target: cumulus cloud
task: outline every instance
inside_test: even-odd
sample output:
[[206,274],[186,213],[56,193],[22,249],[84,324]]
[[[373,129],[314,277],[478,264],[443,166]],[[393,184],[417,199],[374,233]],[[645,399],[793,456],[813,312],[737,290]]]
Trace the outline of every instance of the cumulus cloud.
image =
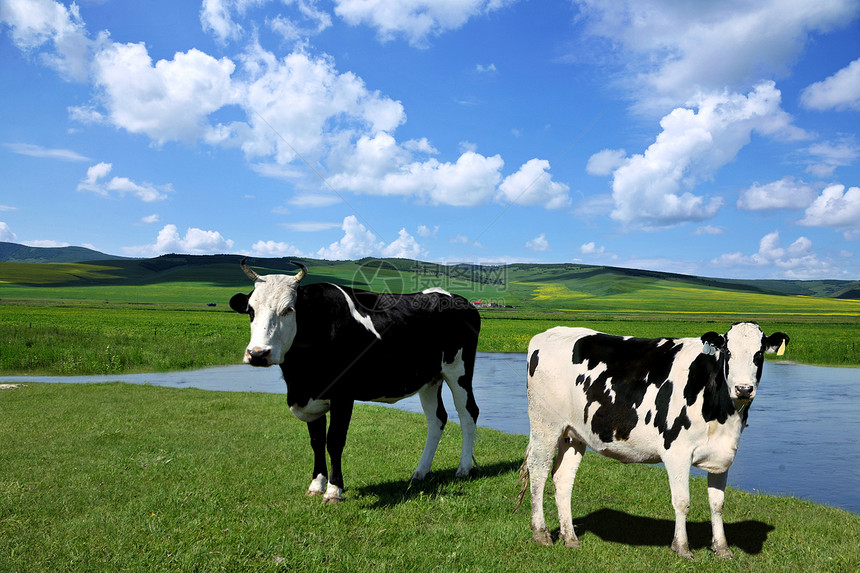
[[196,49],[176,53],[172,60],[160,60],[154,63],[142,43],[132,44],[106,43],[96,55],[93,64],[94,83],[112,124],[133,133],[145,134],[158,144],[173,141],[193,142],[203,137],[208,127],[207,116],[227,105],[239,103],[240,87],[233,84],[231,77],[236,65],[227,58],[216,59]]
[[283,242],[277,242],[272,240],[266,241],[260,240],[253,244],[251,250],[251,255],[258,257],[274,257],[297,256],[304,256],[299,249],[289,243]]
[[620,62],[624,65],[628,85],[645,104],[676,105],[689,99],[697,90],[742,89],[761,78],[785,75],[811,35],[847,25],[858,15],[858,4],[850,0],[834,0],[812,3],[802,0],[772,0],[750,3],[688,3],[669,0],[621,0],[613,2],[598,0],[576,0],[586,28],[592,37],[608,40]]
[[545,252],[550,250],[550,246],[545,233],[541,233],[541,234],[534,238],[526,242],[526,248],[533,251],[538,252]]
[[164,226],[158,235],[154,244],[140,246],[124,247],[123,250],[127,255],[151,257],[169,253],[210,254],[231,252],[234,244],[233,240],[224,238],[218,231],[204,230],[197,228],[187,228],[184,238],[180,234],[176,225],[169,224]]
[[499,186],[499,193],[497,198],[503,201],[523,205],[538,205],[550,209],[559,209],[570,205],[569,188],[566,184],[553,181],[549,172],[550,164],[547,160],[531,159],[520,167],[517,172],[505,178]]
[[599,246],[593,241],[584,244],[580,246],[580,253],[587,255],[596,255],[603,254],[605,250],[605,246]]
[[705,235],[709,235],[714,236],[723,235],[725,231],[722,227],[710,225],[705,225],[699,227],[695,230],[693,234],[698,236]]
[[853,187],[847,188],[843,185],[837,184],[826,187],[806,210],[804,218],[799,221],[801,225],[846,229],[850,237],[855,236],[851,229],[860,230],[860,187]]
[[419,236],[426,238],[435,237],[437,236],[439,229],[438,225],[431,228],[428,226],[423,224],[418,226],[417,232]]
[[112,169],[112,164],[101,162],[88,168],[86,178],[79,183],[77,187],[78,191],[89,191],[105,197],[111,196],[111,191],[121,196],[130,194],[145,202],[161,201],[167,198],[166,192],[172,191],[171,184],[156,186],[148,183],[138,184],[125,177],[114,177],[109,180],[105,181]]
[[741,191],[737,204],[738,208],[755,211],[765,211],[781,209],[805,209],[813,201],[817,194],[816,188],[802,181],[797,181],[790,175],[780,180],[761,185],[756,182],[749,188]]
[[727,92],[700,95],[697,102],[698,110],[678,107],[660,121],[662,131],[644,153],[630,156],[613,172],[612,193],[615,206],[611,214],[612,218],[632,227],[659,228],[689,221],[702,221],[712,218],[723,204],[723,198],[696,195],[690,191],[699,183],[712,177],[717,170],[734,159],[739,151],[749,142],[753,132],[770,135],[789,136],[793,134],[791,119],[780,107],[781,95],[772,82],[763,82],[746,96]]
[[603,176],[610,175],[616,169],[625,163],[626,153],[624,149],[605,149],[592,155],[589,159],[586,166],[586,172],[590,174]]
[[320,258],[332,260],[344,260],[357,259],[370,256],[378,256],[402,258],[418,258],[427,254],[424,250],[410,234],[404,228],[399,231],[397,239],[388,244],[381,240],[370,230],[360,223],[356,216],[350,215],[345,218],[342,225],[343,237],[326,247],[320,249],[317,254]]
[[23,143],[12,143],[3,145],[17,154],[40,158],[56,159],[66,161],[80,162],[87,161],[91,161],[89,158],[71,150],[46,148],[38,145]]
[[16,234],[11,230],[7,223],[0,221],[0,241],[7,242],[16,242],[17,238]]
[[740,269],[749,268],[756,268],[759,275],[764,269],[770,268],[773,275],[793,279],[807,279],[840,276],[845,274],[839,266],[826,259],[820,258],[814,251],[812,247],[812,241],[802,235],[787,247],[782,247],[779,232],[774,230],[760,239],[758,252],[748,255],[738,252],[724,254],[711,261],[711,265],[719,267]]
[[157,214],[151,214],[153,215],[146,216],[141,219],[141,222],[146,224],[150,224],[157,223],[160,219],[159,215]]
[[806,108],[818,110],[860,110],[860,57],[833,75],[820,82],[813,83],[801,92],[801,104]]
[[838,167],[851,165],[860,155],[860,149],[853,137],[846,137],[833,142],[820,142],[812,145],[804,150],[810,155],[810,160],[806,171],[818,177],[831,177]]
[[380,40],[384,42],[402,36],[413,46],[426,47],[429,38],[460,27],[473,17],[499,9],[515,0],[459,0],[440,2],[429,0],[377,0],[371,3],[364,0],[335,0],[335,13],[350,25],[368,25],[376,29]]
[[29,53],[37,53],[44,64],[58,71],[65,79],[79,81],[87,80],[92,45],[80,16],[77,4],[72,3],[68,8],[62,4],[51,0],[4,0],[0,5],[0,23],[4,23],[9,27],[13,41],[19,49]]

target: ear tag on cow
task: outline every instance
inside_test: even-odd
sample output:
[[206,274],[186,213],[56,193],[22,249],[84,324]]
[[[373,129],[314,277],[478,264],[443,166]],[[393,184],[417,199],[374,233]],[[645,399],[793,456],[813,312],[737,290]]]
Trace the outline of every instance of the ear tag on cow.
[[779,356],[785,355],[784,354],[786,346],[785,340],[783,340],[776,354]]
[[702,353],[708,355],[715,355],[716,353],[716,347],[710,343],[708,342],[704,342],[703,347]]

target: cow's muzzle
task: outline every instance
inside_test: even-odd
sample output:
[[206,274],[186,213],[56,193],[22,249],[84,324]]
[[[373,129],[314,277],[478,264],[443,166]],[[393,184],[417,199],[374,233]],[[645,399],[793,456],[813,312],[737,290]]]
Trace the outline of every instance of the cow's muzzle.
[[747,400],[752,399],[755,388],[753,385],[736,385],[735,390],[737,399],[743,400]]
[[254,366],[261,366],[266,367],[270,365],[271,349],[252,348],[246,350],[245,358],[245,362]]

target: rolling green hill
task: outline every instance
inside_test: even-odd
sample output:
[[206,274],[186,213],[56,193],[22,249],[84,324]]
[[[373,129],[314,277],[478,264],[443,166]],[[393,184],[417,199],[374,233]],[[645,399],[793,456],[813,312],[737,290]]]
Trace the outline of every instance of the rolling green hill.
[[[623,268],[575,264],[443,265],[404,259],[364,259],[353,261],[332,261],[296,258],[311,270],[305,282],[327,282],[384,292],[414,292],[438,286],[489,306],[511,306],[535,310],[617,312],[694,312],[715,314],[744,312],[752,308],[772,314],[856,314],[860,292],[860,281],[819,280],[813,281],[719,279]],[[17,252],[31,261],[0,262],[0,298],[50,298],[99,299],[130,302],[225,302],[236,290],[248,291],[251,285],[238,267],[242,255],[191,255],[171,254],[149,259],[106,258],[65,262],[76,253],[107,256],[100,253],[77,248],[41,249],[0,242],[0,255]],[[286,258],[250,258],[248,263],[262,274],[273,272],[295,272],[296,267]]]
[[31,247],[19,244],[6,242],[0,242],[0,262],[45,263],[49,262],[56,263],[104,260],[118,260],[127,258],[102,253],[88,248],[71,246],[65,247]]

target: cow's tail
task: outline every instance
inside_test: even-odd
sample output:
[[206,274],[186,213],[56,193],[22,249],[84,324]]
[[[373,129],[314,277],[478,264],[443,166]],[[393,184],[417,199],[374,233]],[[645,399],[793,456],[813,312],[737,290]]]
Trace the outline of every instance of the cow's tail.
[[513,511],[516,512],[522,504],[525,494],[529,487],[530,477],[527,462],[530,451],[531,444],[530,443],[526,450],[525,458],[519,470],[519,475],[518,482],[520,485],[520,490],[518,495],[516,504]]

